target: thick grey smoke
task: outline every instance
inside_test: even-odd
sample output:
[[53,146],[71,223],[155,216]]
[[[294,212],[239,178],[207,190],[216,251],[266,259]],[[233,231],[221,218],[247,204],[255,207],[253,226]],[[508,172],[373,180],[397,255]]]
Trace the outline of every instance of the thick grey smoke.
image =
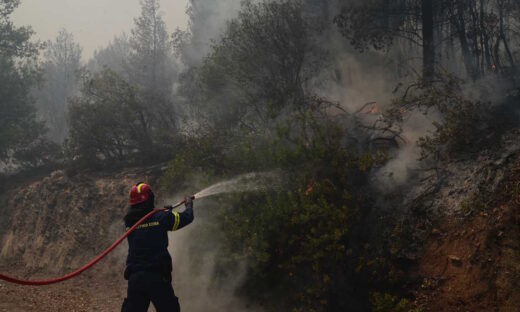
[[[418,77],[413,74],[420,66],[420,62],[401,61],[396,57],[402,54],[407,44],[397,40],[394,45],[387,51],[366,51],[362,53],[351,48],[345,47],[345,39],[333,27],[327,34],[328,41],[323,41],[330,51],[333,63],[331,67],[321,72],[316,80],[323,83],[314,90],[321,96],[337,103],[349,114],[355,117],[349,122],[358,124],[349,125],[354,136],[358,135],[360,140],[371,140],[375,138],[383,138],[391,136],[391,134],[376,130],[369,130],[370,127],[377,128],[385,126],[383,113],[390,108],[393,100],[399,96],[402,86],[406,86],[415,81]],[[439,121],[440,115],[432,111],[426,115],[422,112],[412,112],[406,117],[401,127],[401,138],[397,140],[399,147],[392,153],[391,158],[386,165],[373,173],[373,180],[376,187],[383,191],[390,191],[407,183],[412,175],[421,167],[420,156],[420,149],[417,145],[418,139],[427,135],[435,129],[432,122]],[[414,54],[414,51],[407,51],[408,54]],[[407,67],[403,67],[403,63],[407,63]]]
[[[380,62],[365,63],[367,57],[353,54],[343,54],[337,56],[337,72],[341,79],[329,85],[324,94],[340,104],[347,113],[355,115],[355,119],[363,126],[370,127],[376,125],[384,126],[383,119],[383,112],[389,108],[396,95],[391,92],[396,88],[397,82],[389,68],[384,66],[384,58],[380,58]],[[412,114],[405,119],[402,128],[401,140],[397,142],[400,146],[391,159],[386,165],[374,173],[374,180],[378,188],[385,190],[390,190],[406,183],[411,175],[419,166],[420,150],[416,143],[419,138],[424,136],[435,129],[432,122],[437,119],[436,114],[431,113],[427,115],[419,112]],[[389,133],[376,130],[367,130],[368,139],[390,137]],[[374,103],[367,106],[366,103]]]
[[187,32],[190,37],[188,43],[182,45],[181,52],[184,63],[188,66],[197,65],[210,50],[212,42],[218,39],[225,29],[227,22],[231,19],[237,16],[241,6],[241,0],[191,0],[187,12],[189,19]]
[[[174,270],[173,274],[174,288],[181,301],[182,308],[188,311],[202,312],[207,311],[261,311],[261,308],[252,306],[239,298],[236,293],[240,288],[246,273],[246,259],[236,260],[233,264],[231,269],[224,274],[217,274],[217,262],[226,248],[222,242],[226,238],[219,232],[221,220],[216,218],[215,209],[221,209],[222,203],[217,203],[212,196],[220,194],[262,191],[277,188],[283,183],[283,175],[281,171],[274,170],[267,172],[260,172],[243,174],[229,180],[221,181],[203,189],[196,194],[194,205],[195,218],[194,222],[185,228],[170,234],[170,252],[173,256]],[[191,188],[197,188],[201,183],[201,177],[193,176],[190,182]],[[177,195],[168,199],[169,204],[178,201],[183,195]]]
[[245,311],[262,311],[260,307],[255,307],[240,299],[237,292],[240,287],[246,272],[246,260],[237,261],[232,272],[226,272],[225,277],[219,276],[216,271],[218,258],[222,248],[222,235],[217,232],[210,235],[204,235],[205,241],[200,240],[201,233],[209,231],[215,228],[214,224],[219,221],[212,218],[207,209],[216,209],[207,200],[203,202],[195,202],[195,221],[187,227],[170,234],[170,252],[173,258],[173,283],[176,294],[179,298],[182,310],[195,312],[218,311],[240,312]]
[[380,61],[368,61],[369,56],[352,53],[342,53],[335,56],[334,75],[334,79],[330,80],[320,92],[324,96],[339,103],[348,113],[356,113],[365,103],[376,102],[379,109],[383,109],[388,106],[392,98],[391,90],[395,87],[388,70],[387,72],[384,67],[379,67],[377,63],[383,63],[384,59],[380,57]]
[[421,166],[420,157],[420,149],[417,145],[418,139],[425,136],[435,129],[433,121],[440,119],[440,115],[436,113],[432,112],[426,115],[420,112],[416,112],[407,117],[403,123],[403,130],[402,137],[404,141],[394,156],[386,165],[375,172],[374,175],[376,186],[382,191],[391,191],[398,187],[405,185]]

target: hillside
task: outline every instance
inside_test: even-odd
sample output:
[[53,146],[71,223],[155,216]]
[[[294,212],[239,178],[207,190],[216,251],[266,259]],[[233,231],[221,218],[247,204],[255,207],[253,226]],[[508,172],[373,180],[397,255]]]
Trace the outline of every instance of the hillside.
[[420,286],[414,292],[416,305],[427,311],[518,311],[518,278],[520,274],[520,207],[520,145],[518,141],[518,131],[514,131],[504,136],[499,147],[492,147],[468,158],[441,166],[439,175],[433,179],[428,179],[416,188],[414,195],[417,201],[409,203],[412,208],[410,213],[417,222],[414,226],[413,232],[420,247],[416,248],[417,260],[409,274],[418,274],[421,281]]
[[[116,172],[78,174],[70,176],[64,171],[56,171],[38,180],[32,180],[9,189],[2,196],[2,225],[0,263],[0,271],[22,278],[33,279],[55,277],[71,271],[86,263],[106,248],[124,232],[122,220],[127,208],[128,187],[138,181],[145,181],[156,186],[156,207],[178,200],[182,195],[161,190],[158,178],[161,173],[161,166],[121,170]],[[118,311],[126,292],[126,282],[123,278],[127,247],[126,241],[92,269],[71,280],[58,284],[41,287],[17,286],[0,281],[0,311]],[[170,252],[173,256],[174,268],[174,287],[182,305],[188,311],[207,311],[215,308],[228,311],[243,311],[247,307],[235,295],[235,287],[240,281],[240,266],[236,267],[235,275],[228,280],[224,280],[224,287],[216,289],[213,284],[215,250],[219,248],[218,235],[213,234],[214,240],[207,241],[193,257],[194,240],[204,229],[211,201],[196,202],[196,220],[190,227],[170,235]],[[247,306],[248,311],[253,311],[253,307]]]
[[[398,235],[406,246],[401,249],[408,260],[405,270],[410,278],[421,280],[420,286],[409,290],[415,300],[412,304],[426,311],[461,311],[482,311],[487,310],[514,311],[518,300],[518,278],[520,274],[519,222],[520,146],[516,140],[518,132],[513,132],[504,137],[501,147],[481,152],[475,156],[446,165],[441,175],[414,186],[401,204],[409,210],[404,215],[409,228]],[[125,212],[128,186],[141,178],[158,185],[161,168],[123,169],[116,173],[92,173],[69,176],[65,171],[56,171],[41,179],[16,186],[2,196],[2,234],[1,265],[2,271],[25,278],[40,278],[59,275],[78,267],[100,252],[122,233],[121,219]],[[63,311],[92,311],[113,311],[118,309],[126,288],[122,275],[126,250],[124,244],[94,268],[77,278],[62,284],[45,287],[30,288],[0,283],[0,311],[39,311],[44,310]],[[178,294],[191,311],[204,311],[206,298],[210,293],[192,295],[192,290],[211,285],[212,266],[205,266],[205,273],[191,271],[189,260],[182,254],[190,248],[180,242],[201,229],[197,224],[193,228],[177,235],[173,242],[175,286]],[[236,306],[238,302],[233,296],[234,288],[230,286],[228,299],[222,301],[223,306]]]
[[[2,271],[10,274],[32,279],[52,277],[71,271],[84,264],[107,247],[123,233],[122,218],[126,211],[128,187],[137,179],[145,178],[153,184],[157,175],[157,168],[149,168],[138,170],[129,170],[113,174],[80,174],[70,177],[63,171],[55,171],[48,176],[36,181],[32,181],[9,190],[3,195],[2,216],[2,248],[0,253],[2,260]],[[77,311],[117,311],[125,291],[125,283],[122,277],[126,248],[124,243],[91,271],[85,273],[75,280],[58,285],[32,288],[13,286],[2,283],[2,297],[0,307],[8,311],[42,311],[40,307],[45,307],[44,311],[71,311],[70,307],[74,306]]]

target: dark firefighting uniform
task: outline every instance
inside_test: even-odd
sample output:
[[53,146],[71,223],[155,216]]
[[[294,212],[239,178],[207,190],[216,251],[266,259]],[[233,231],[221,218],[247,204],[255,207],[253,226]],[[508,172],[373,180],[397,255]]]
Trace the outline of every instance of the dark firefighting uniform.
[[[172,260],[167,249],[168,243],[167,231],[175,231],[191,223],[194,217],[191,202],[182,213],[169,210],[157,213],[137,227],[135,231],[128,236],[129,251],[126,264],[125,277],[128,281],[128,291],[122,307],[122,312],[147,312],[151,300],[157,312],[171,312],[180,311],[178,300],[174,293],[171,283]],[[126,224],[127,229],[134,224]]]

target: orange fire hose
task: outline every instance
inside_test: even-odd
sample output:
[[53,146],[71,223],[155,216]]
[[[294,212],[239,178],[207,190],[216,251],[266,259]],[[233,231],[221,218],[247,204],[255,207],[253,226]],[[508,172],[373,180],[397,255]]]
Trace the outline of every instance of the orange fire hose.
[[[48,285],[61,282],[67,280],[76,276],[87,270],[96,264],[114,249],[129,235],[141,224],[154,214],[169,209],[163,208],[161,209],[155,209],[150,212],[143,217],[128,230],[108,248],[89,262],[76,270],[61,277],[51,279],[43,280],[24,280],[2,274],[0,274],[0,279],[8,282],[22,285],[39,286]],[[176,208],[185,203],[185,200],[183,200],[173,206],[172,208]]]

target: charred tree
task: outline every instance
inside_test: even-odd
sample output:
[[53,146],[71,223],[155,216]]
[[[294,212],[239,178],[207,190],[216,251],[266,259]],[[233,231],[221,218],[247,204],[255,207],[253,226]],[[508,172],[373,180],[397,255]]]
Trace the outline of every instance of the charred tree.
[[466,25],[467,23],[465,18],[466,4],[466,0],[457,0],[456,5],[456,12],[452,16],[452,22],[456,29],[460,44],[461,48],[462,57],[469,77],[476,80],[477,76],[475,66],[467,37],[467,30]]
[[432,81],[435,72],[435,55],[434,32],[434,23],[433,0],[422,0],[422,27],[423,49],[423,77],[425,82],[428,83]]
[[515,67],[515,63],[513,55],[509,46],[508,40],[506,34],[505,35],[504,18],[504,10],[506,7],[506,1],[504,0],[498,0],[499,25],[499,34],[500,38],[503,42],[504,46],[504,48],[508,57],[511,67],[513,68]]

